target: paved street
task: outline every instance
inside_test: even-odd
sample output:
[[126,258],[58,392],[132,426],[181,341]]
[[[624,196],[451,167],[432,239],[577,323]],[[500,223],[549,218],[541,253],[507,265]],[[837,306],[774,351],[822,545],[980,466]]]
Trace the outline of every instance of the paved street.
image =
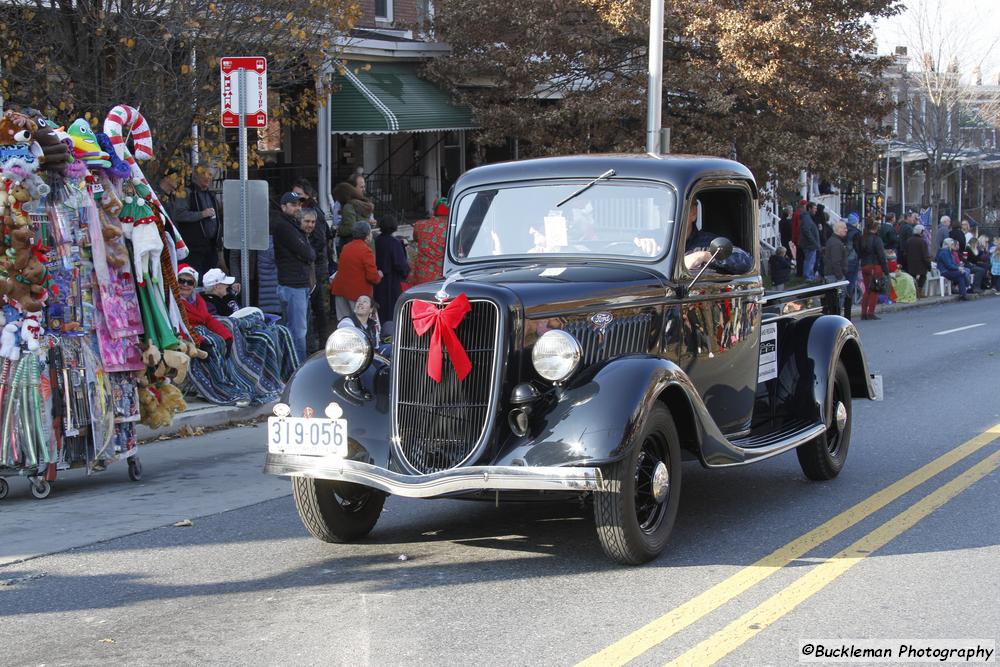
[[[570,665],[593,657],[593,664],[661,665],[673,659],[728,664],[797,664],[799,641],[857,638],[1000,638],[1000,429],[977,438],[1000,422],[1000,297],[888,314],[881,321],[859,323],[871,367],[885,376],[885,402],[856,402],[853,440],[846,469],[833,483],[808,483],[792,453],[743,469],[712,471],[686,465],[680,513],[668,552],[647,567],[625,568],[610,564],[597,543],[589,511],[577,506],[494,505],[392,498],[370,539],[358,545],[325,545],[308,536],[298,519],[286,480],[262,475],[262,430],[242,428],[142,447],[145,481],[130,483],[123,466],[89,478],[64,476],[45,502],[32,499],[23,480],[12,480],[12,495],[0,505],[0,637],[4,637],[2,664],[403,664]],[[190,528],[171,525],[191,518]]]

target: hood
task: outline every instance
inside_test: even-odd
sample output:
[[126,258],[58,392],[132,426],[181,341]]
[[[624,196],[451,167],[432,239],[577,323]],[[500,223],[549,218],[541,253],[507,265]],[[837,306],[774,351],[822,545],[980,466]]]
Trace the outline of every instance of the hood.
[[[660,274],[651,268],[598,262],[580,262],[561,264],[546,262],[536,263],[493,265],[464,269],[459,272],[452,272],[445,280],[446,290],[451,297],[463,292],[462,283],[477,283],[506,288],[516,296],[523,306],[526,318],[549,316],[579,309],[612,308],[636,305],[646,300],[663,298],[667,283]],[[434,283],[434,291],[442,283]]]

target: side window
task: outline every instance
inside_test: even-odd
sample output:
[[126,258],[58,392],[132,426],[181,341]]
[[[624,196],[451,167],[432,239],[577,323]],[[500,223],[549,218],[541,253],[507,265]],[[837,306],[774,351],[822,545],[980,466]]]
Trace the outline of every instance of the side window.
[[709,248],[712,241],[720,236],[732,241],[734,251],[728,260],[711,262],[703,275],[740,275],[748,273],[754,268],[756,251],[754,240],[752,200],[748,192],[741,188],[712,188],[699,191],[691,202],[685,244],[684,263],[688,273],[694,276],[710,256]]

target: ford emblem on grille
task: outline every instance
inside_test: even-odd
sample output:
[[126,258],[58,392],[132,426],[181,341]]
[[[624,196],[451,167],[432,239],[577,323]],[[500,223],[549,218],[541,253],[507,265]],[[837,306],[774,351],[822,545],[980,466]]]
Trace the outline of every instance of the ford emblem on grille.
[[605,333],[607,328],[615,318],[611,313],[605,312],[598,312],[590,317],[590,321],[599,334],[603,336]]

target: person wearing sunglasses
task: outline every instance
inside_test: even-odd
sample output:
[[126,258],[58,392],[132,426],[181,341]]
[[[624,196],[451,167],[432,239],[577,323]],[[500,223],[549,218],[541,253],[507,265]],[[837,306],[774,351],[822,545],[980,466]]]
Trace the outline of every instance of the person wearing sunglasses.
[[199,276],[198,272],[192,267],[186,264],[178,265],[177,280],[182,304],[185,309],[189,322],[193,326],[203,326],[220,337],[226,342],[227,352],[231,349],[233,335],[229,328],[210,313],[206,302],[202,296],[195,291]]

